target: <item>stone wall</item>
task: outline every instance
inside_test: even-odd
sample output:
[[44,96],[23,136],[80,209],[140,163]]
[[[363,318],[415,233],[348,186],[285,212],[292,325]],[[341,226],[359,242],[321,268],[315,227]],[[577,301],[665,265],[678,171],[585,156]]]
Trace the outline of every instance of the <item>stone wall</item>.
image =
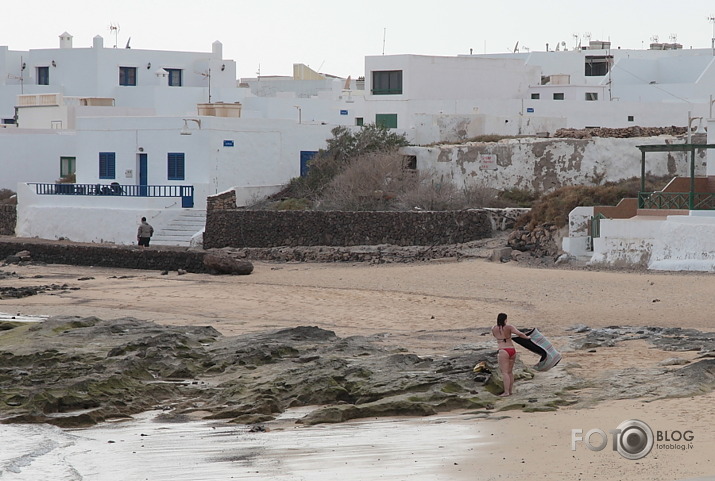
[[0,235],[7,235],[11,236],[15,235],[15,231],[17,216],[17,212],[16,205],[0,204]]
[[436,212],[352,212],[330,211],[256,211],[232,209],[210,209],[207,213],[206,229],[204,235],[204,248],[239,247],[316,246],[348,246],[389,244],[403,246],[424,246],[446,244],[458,244],[491,237],[493,233],[490,215],[483,210],[446,211]]
[[59,264],[158,270],[174,270],[182,269],[188,272],[207,272],[203,262],[204,252],[162,248],[161,250],[153,248],[144,249],[102,245],[89,245],[70,243],[52,243],[44,241],[31,242],[11,241],[0,241],[0,260],[24,250],[29,251],[32,261]]
[[235,209],[237,206],[236,198],[237,199],[235,190],[232,189],[227,191],[214,195],[207,197],[207,211],[216,210]]

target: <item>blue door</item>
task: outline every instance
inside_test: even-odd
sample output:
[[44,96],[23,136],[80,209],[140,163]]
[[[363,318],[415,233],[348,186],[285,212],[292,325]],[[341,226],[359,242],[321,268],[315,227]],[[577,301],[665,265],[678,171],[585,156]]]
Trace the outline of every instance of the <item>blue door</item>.
[[147,187],[148,183],[147,160],[147,154],[141,153],[143,154],[139,154],[139,170],[138,174],[139,182],[139,196],[148,196],[148,189]]
[[300,176],[304,178],[307,174],[309,169],[309,161],[313,159],[318,152],[316,151],[300,151]]

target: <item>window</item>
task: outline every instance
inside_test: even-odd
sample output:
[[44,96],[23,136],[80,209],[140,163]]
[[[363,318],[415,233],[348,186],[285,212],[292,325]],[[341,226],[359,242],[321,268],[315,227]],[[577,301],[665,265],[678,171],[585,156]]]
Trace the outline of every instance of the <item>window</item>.
[[377,95],[385,95],[402,94],[402,73],[401,69],[396,71],[372,71],[372,94]]
[[403,168],[409,170],[416,170],[417,168],[417,156],[411,155],[407,155],[403,157]]
[[356,126],[364,126],[364,121],[363,117],[356,117],[355,122],[356,120]]
[[37,67],[36,71],[37,77],[37,85],[49,85],[49,67],[44,66],[46,67]]
[[565,96],[564,97],[564,93],[554,93],[553,96],[553,100],[564,100]]
[[597,101],[598,99],[598,93],[596,92],[586,92],[585,95],[585,100],[588,101]]
[[99,152],[99,179],[115,179],[116,175],[115,174],[115,152]]
[[538,93],[532,93],[531,95],[531,99],[533,100],[537,100],[540,99],[540,94]]
[[168,180],[185,180],[185,153],[168,153],[168,163],[167,161],[168,168],[168,172],[167,176]]
[[631,122],[635,121],[634,120],[634,116],[630,115],[628,117],[628,121]]
[[168,86],[182,86],[182,69],[176,69],[164,68],[165,71],[168,72]]
[[383,126],[387,128],[397,128],[397,114],[376,114],[376,119],[375,121],[376,125]]
[[60,157],[60,177],[66,177],[76,173],[76,157]]
[[585,76],[604,76],[608,74],[613,57],[611,56],[586,56],[585,61]]
[[136,71],[137,71],[136,67],[119,67],[119,85],[124,86],[137,86]]

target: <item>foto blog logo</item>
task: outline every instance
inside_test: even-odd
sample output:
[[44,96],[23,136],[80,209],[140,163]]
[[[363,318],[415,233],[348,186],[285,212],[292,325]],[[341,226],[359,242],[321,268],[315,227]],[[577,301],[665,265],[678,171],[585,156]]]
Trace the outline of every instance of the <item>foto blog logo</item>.
[[[607,432],[612,436],[612,449],[628,459],[634,460],[643,458],[650,452],[653,446],[654,439],[653,432],[647,424],[639,420],[627,420],[618,425],[617,429],[612,429]],[[572,429],[571,434],[571,449],[575,451],[577,442],[583,442],[588,449],[594,451],[600,451],[606,448],[608,444],[608,435],[601,429],[596,428],[589,430],[583,437],[581,429]]]
[[609,443],[609,434],[611,437],[612,450],[617,452],[626,459],[635,460],[640,459],[648,455],[654,446],[660,449],[685,450],[692,449],[693,432],[689,430],[685,431],[658,431],[654,432],[649,425],[642,421],[634,419],[624,421],[615,429],[608,430],[608,434],[603,430],[597,428],[589,430],[584,435],[582,429],[571,429],[571,450],[575,452],[577,443],[583,443],[590,451],[602,451]]

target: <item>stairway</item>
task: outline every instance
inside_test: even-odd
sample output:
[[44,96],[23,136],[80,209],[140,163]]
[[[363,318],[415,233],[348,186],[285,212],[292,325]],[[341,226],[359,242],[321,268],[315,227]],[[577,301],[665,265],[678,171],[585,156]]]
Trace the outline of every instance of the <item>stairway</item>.
[[183,246],[189,248],[191,237],[205,227],[206,217],[206,210],[187,209],[182,211],[179,215],[165,226],[157,230],[151,240],[151,245]]

